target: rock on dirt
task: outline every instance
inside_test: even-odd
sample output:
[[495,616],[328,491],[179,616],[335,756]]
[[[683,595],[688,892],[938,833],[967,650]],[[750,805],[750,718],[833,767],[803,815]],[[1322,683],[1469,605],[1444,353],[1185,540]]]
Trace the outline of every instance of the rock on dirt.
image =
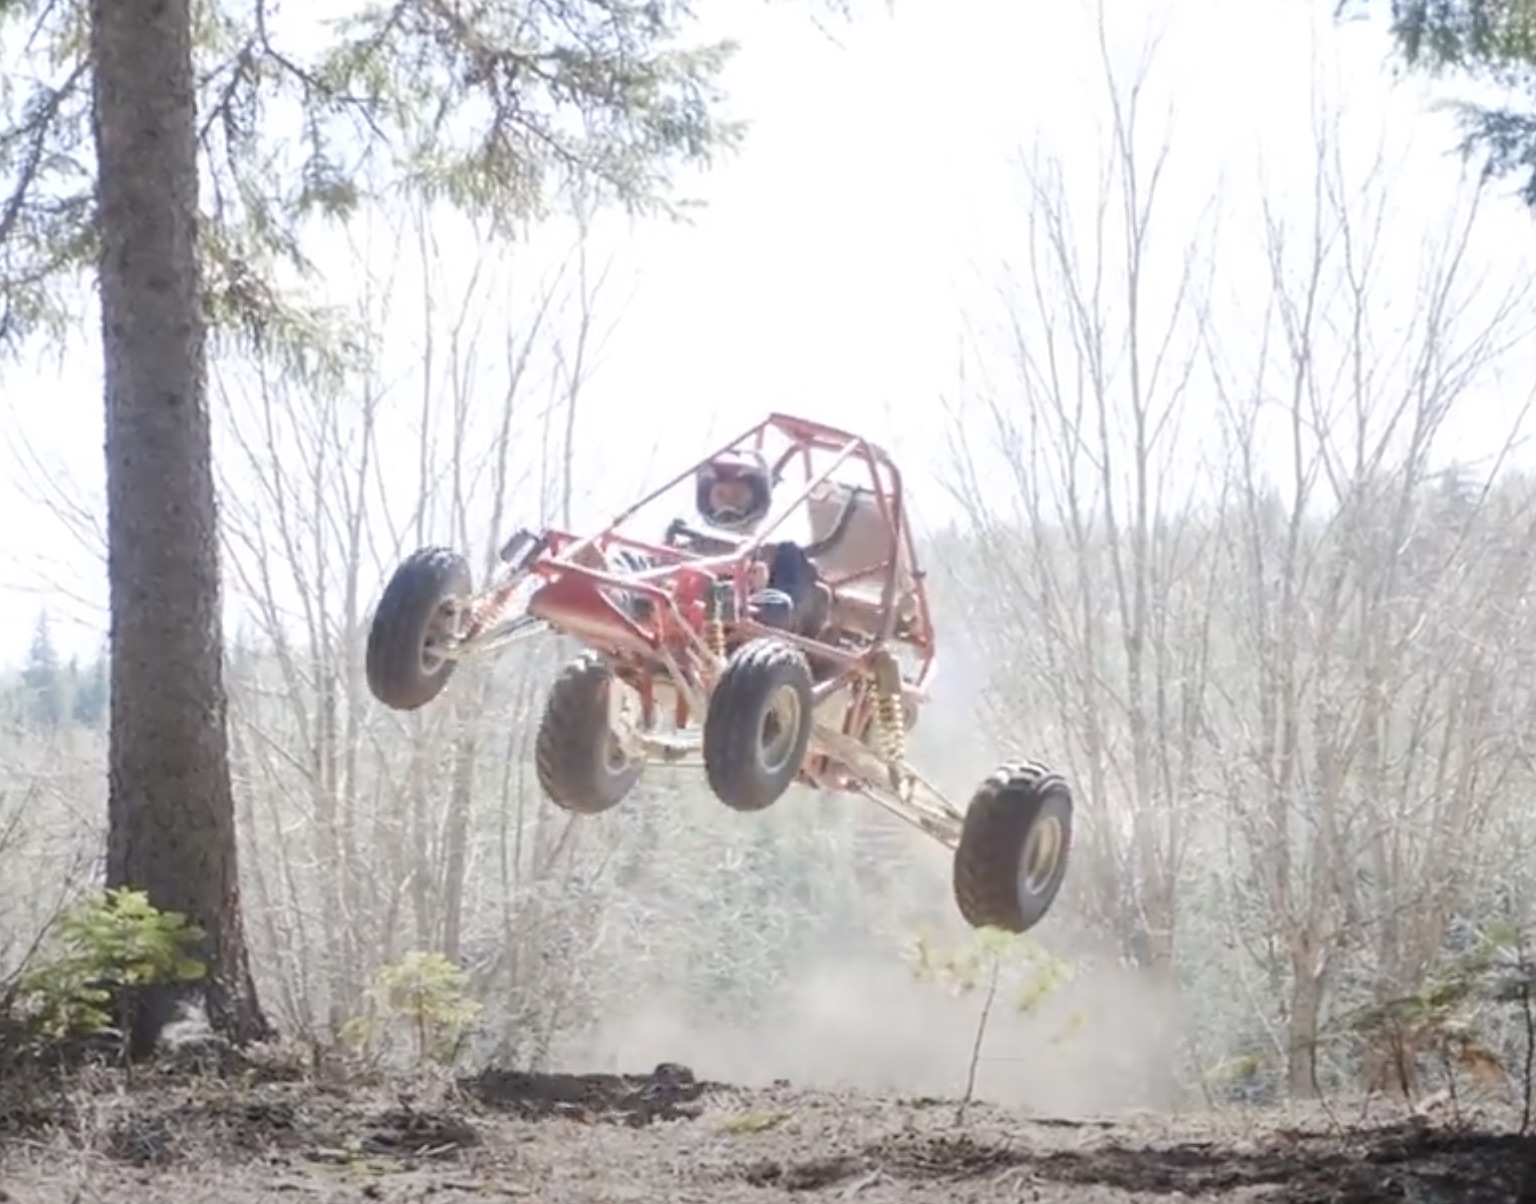
[[1493,1115],[1432,1123],[1420,1116],[1342,1123],[1327,1115],[1221,1114],[1105,1120],[1033,1117],[974,1103],[958,1125],[953,1103],[798,1090],[785,1084],[754,1091],[699,1080],[685,1067],[667,1063],[642,1076],[488,1072],[456,1083],[412,1084],[410,1091],[328,1089],[311,1083],[160,1076],[129,1081],[100,1077],[21,1102],[0,1098],[0,1201],[6,1204],[133,1200],[138,1204],[252,1204],[257,1201],[521,1200],[536,1204],[760,1204],[771,1201],[1088,1204],[1134,1201],[1246,1201],[1261,1204],[1536,1204],[1536,1142]]

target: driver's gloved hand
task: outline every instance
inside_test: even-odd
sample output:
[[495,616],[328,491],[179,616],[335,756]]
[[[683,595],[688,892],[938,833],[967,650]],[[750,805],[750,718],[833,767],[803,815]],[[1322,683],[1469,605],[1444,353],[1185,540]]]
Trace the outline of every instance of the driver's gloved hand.
[[795,628],[796,610],[793,598],[781,590],[770,588],[753,593],[748,600],[748,614],[754,621],[777,630],[789,631]]

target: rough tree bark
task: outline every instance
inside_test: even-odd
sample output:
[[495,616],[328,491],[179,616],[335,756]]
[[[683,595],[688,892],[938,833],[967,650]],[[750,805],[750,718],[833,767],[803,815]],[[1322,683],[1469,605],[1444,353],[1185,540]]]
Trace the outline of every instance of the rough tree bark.
[[[183,912],[207,932],[198,954],[208,967],[202,996],[214,1030],[239,1043],[268,1033],[251,980],[242,929],[222,659],[221,592],[197,241],[198,193],[190,0],[92,0],[90,46],[93,71],[104,378],[111,626],[111,668],[108,884],[142,888],[157,907]],[[133,1010],[130,1050],[147,1053],[178,1003],[175,993],[163,988],[147,995]]]

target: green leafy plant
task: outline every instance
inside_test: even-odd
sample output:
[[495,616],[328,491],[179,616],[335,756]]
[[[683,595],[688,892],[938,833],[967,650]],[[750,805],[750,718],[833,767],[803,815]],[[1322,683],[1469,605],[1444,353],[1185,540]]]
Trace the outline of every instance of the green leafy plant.
[[20,974],[12,1009],[26,1031],[50,1042],[86,1038],[113,1031],[116,1009],[129,988],[199,981],[206,967],[189,952],[206,934],[180,913],[156,909],[143,891],[113,889],[64,913],[37,960]]
[[[921,981],[935,983],[962,997],[980,993],[981,1003],[966,1072],[965,1088],[957,1108],[956,1123],[961,1123],[973,1097],[980,1059],[992,1015],[999,996],[1010,999],[1017,1014],[1032,1014],[1071,977],[1070,965],[1049,952],[1032,934],[1012,934],[998,928],[975,930],[968,940],[947,949],[936,946],[926,933],[917,935],[908,956],[915,976]],[[1058,1041],[1081,1025],[1081,1016],[1074,1015]]]
[[438,952],[414,951],[377,969],[365,1012],[347,1023],[342,1034],[343,1041],[368,1060],[377,1060],[388,1039],[403,1032],[408,1033],[418,1067],[430,1064],[450,1065],[456,1060],[482,1009],[468,994],[468,976],[462,968]]

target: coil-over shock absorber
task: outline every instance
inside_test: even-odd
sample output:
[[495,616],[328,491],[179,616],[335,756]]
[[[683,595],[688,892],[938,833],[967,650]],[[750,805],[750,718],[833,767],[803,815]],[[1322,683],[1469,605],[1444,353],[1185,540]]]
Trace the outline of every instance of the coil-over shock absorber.
[[899,785],[901,765],[906,759],[906,726],[904,721],[901,671],[894,655],[888,649],[879,649],[871,654],[870,666],[872,671],[875,690],[876,719],[879,726],[879,750],[887,763],[893,787]]
[[711,651],[716,657],[724,659],[726,655],[726,625],[735,621],[735,585],[729,581],[719,581],[714,584],[707,598],[704,628],[704,638]]

